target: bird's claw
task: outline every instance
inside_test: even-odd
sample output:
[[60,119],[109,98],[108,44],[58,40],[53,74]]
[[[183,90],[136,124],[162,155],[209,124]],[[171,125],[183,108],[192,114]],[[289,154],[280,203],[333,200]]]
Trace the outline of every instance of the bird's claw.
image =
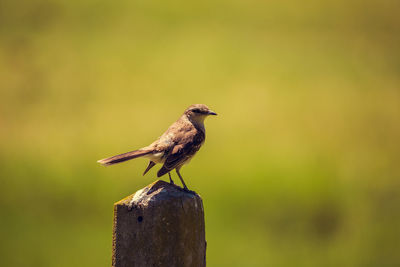
[[183,191],[188,193],[195,194],[196,194],[195,191],[190,190],[186,187],[185,187],[181,189],[183,190]]

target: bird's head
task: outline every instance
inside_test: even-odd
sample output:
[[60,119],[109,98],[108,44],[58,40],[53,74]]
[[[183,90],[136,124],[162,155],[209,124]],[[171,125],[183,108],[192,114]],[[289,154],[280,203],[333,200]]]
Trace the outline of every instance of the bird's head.
[[195,104],[190,106],[185,110],[184,114],[192,121],[202,123],[207,116],[212,115],[217,115],[216,113],[209,109],[206,105],[202,104]]

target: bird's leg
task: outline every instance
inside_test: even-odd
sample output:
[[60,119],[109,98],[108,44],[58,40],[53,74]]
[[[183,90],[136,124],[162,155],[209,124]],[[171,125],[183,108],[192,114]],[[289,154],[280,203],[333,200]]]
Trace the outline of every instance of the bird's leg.
[[174,181],[172,180],[170,172],[168,172],[169,177],[170,181],[170,184],[174,185]]
[[176,171],[181,181],[185,191],[190,191],[187,187],[181,175],[182,174],[180,174],[178,169],[176,169]]

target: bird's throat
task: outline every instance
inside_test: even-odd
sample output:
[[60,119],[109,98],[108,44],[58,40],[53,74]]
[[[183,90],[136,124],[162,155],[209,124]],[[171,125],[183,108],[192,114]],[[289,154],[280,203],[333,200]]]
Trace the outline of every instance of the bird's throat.
[[193,124],[196,128],[200,129],[204,132],[205,132],[204,121],[206,117],[205,115],[203,116],[194,116],[189,119]]

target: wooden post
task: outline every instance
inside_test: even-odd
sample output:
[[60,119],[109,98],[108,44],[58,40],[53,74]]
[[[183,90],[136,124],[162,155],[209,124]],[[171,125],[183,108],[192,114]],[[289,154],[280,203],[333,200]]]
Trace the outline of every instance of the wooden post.
[[201,267],[206,266],[206,247],[204,213],[202,200],[200,196],[193,192],[185,192],[179,187],[159,180],[114,204],[113,246],[112,261],[112,267],[123,267],[169,266],[184,267],[188,266]]

